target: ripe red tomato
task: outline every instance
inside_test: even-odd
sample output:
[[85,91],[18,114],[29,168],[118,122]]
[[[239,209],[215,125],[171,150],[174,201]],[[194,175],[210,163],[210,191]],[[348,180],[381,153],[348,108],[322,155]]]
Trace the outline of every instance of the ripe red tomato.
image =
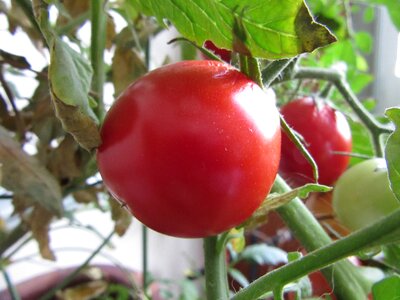
[[115,197],[125,203],[135,217],[154,230],[169,235],[181,237],[203,237],[220,233],[239,224],[249,217],[261,203],[269,192],[277,173],[280,156],[280,132],[279,115],[274,103],[259,86],[228,64],[215,61],[186,61],[165,66],[149,73],[128,87],[108,112],[101,130],[102,143],[97,152],[98,166],[104,182]]
[[[315,160],[319,171],[319,183],[327,185],[332,185],[347,168],[349,161],[349,156],[336,153],[338,152],[351,152],[352,146],[351,132],[348,122],[342,113],[335,110],[324,102],[320,102],[310,97],[295,99],[281,108],[281,113],[289,125],[303,137],[305,145]],[[311,167],[301,153],[285,134],[282,136],[282,156],[279,170],[283,177],[293,186],[300,186],[314,181]]]
[[[215,45],[212,41],[208,40],[204,43],[204,47],[212,52],[218,56],[224,61],[230,64],[232,52],[229,50],[220,48]],[[202,57],[205,59],[209,59],[210,58],[203,54],[202,53]]]

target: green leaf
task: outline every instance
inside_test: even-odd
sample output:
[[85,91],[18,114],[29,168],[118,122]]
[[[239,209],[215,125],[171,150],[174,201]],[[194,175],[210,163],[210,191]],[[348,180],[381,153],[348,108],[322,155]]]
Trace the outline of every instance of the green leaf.
[[135,7],[147,15],[155,16],[161,24],[166,18],[174,25],[183,36],[201,45],[206,40],[211,40],[219,47],[234,50],[246,55],[250,54],[255,57],[274,59],[295,56],[304,52],[310,52],[319,47],[324,46],[337,40],[326,27],[314,21],[304,1],[300,0],[271,0],[267,2],[263,0],[154,0],[145,1],[133,0]]
[[252,216],[238,227],[252,228],[257,226],[263,223],[267,220],[267,216],[269,212],[278,208],[288,203],[297,197],[304,199],[308,197],[309,193],[314,192],[327,192],[333,189],[328,186],[316,184],[306,184],[306,185],[293,189],[288,192],[283,194],[279,194],[273,193],[268,195],[267,199],[265,199],[258,209],[254,212]]
[[181,293],[179,297],[179,300],[192,300],[201,298],[199,296],[199,295],[196,284],[193,281],[189,280],[183,280],[180,285],[181,287]]
[[273,265],[273,266],[289,262],[287,259],[287,252],[286,252],[279,248],[266,245],[267,244],[253,244],[255,245],[250,245],[243,250],[239,255],[238,260],[243,260],[252,261],[260,265]]
[[383,246],[382,245],[382,249],[384,254],[384,261],[385,265],[389,266],[394,269],[400,270],[400,244],[391,244]]
[[370,33],[364,31],[360,31],[355,34],[354,37],[357,47],[362,51],[367,54],[371,53],[373,46],[373,39]]
[[394,107],[386,110],[385,114],[395,125],[396,129],[388,138],[385,150],[385,157],[387,162],[389,179],[390,183],[390,187],[393,192],[398,200],[400,201],[400,107]]
[[400,287],[400,277],[395,275],[386,278],[380,281],[373,285],[372,289],[373,299],[375,300],[379,300],[398,299],[399,295]]
[[348,118],[352,134],[352,153],[355,154],[351,156],[350,165],[354,165],[362,161],[366,158],[371,158],[374,156],[374,152],[373,147],[371,143],[369,131],[365,127],[362,123],[353,121]]
[[97,147],[100,143],[100,138],[97,127],[97,118],[90,106],[89,92],[91,83],[92,73],[91,67],[87,61],[67,44],[55,36],[51,46],[51,54],[49,72],[50,87],[52,98],[54,104],[57,117],[60,119],[64,129],[73,135],[77,142],[83,147],[89,151]]
[[391,18],[392,22],[399,32],[400,30],[400,0],[363,0],[361,1],[370,4],[376,4],[385,6]]
[[64,103],[68,105],[81,107],[84,113],[90,116],[95,120],[98,119],[90,108],[88,96],[90,88],[92,73],[91,65],[78,53],[67,44],[59,38],[55,38],[51,51],[51,59],[49,71],[49,75],[51,82],[51,88],[53,93]]

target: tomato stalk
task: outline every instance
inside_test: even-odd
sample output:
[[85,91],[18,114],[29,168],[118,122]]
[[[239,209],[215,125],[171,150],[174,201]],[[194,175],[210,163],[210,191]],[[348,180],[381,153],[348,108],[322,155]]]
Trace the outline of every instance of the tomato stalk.
[[[364,249],[375,246],[376,242],[398,231],[400,224],[400,208],[386,218],[382,219],[366,228],[355,232],[347,237],[318,249],[299,259],[289,263],[257,279],[247,287],[239,291],[231,300],[257,299],[269,291],[273,291],[294,280],[306,275],[315,270],[320,269],[337,261],[343,259]],[[348,294],[343,294],[337,295],[336,292],[341,290],[342,286],[338,285],[335,280],[335,294],[340,299],[366,299],[365,294],[359,294],[357,287],[351,279],[358,274],[355,267],[348,262],[352,272],[347,274],[347,285],[353,288]],[[341,272],[341,267],[346,261],[342,261],[333,266],[333,273]],[[292,206],[301,207],[296,204]],[[297,201],[291,202],[296,203]]]
[[204,244],[205,264],[205,273],[206,291],[207,299],[218,300],[224,300],[229,298],[229,291],[227,278],[226,259],[225,247],[221,247],[220,243],[220,239],[222,239],[223,235],[218,236],[214,236],[208,237],[203,240]]
[[102,120],[105,113],[103,99],[103,89],[105,80],[104,61],[104,53],[106,42],[106,28],[107,16],[104,10],[105,1],[93,0],[91,2],[91,62],[93,70],[92,88],[96,96],[97,103],[96,110],[97,115],[100,120]]

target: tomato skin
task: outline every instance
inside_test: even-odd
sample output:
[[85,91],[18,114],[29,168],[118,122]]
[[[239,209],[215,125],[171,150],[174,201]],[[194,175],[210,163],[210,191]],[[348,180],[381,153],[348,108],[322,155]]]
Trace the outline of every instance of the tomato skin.
[[[349,156],[338,154],[334,152],[351,152],[352,148],[352,141],[350,128],[348,123],[344,116],[341,112],[335,110],[324,102],[317,103],[318,100],[310,97],[304,97],[292,101],[285,105],[281,109],[281,113],[288,124],[303,137],[306,147],[315,160],[318,167],[320,184],[332,185],[347,168],[349,161]],[[312,168],[301,153],[285,134],[282,135],[282,157],[279,171],[286,180],[294,187],[300,186],[314,181],[312,172]]]
[[279,115],[273,100],[268,98],[262,89],[244,75],[229,65],[221,62],[204,60],[180,62],[162,67],[149,73],[128,87],[108,112],[101,130],[102,143],[97,152],[98,167],[107,187],[116,198],[124,202],[136,218],[152,229],[168,235],[180,237],[203,237],[218,234],[239,224],[249,217],[261,203],[269,192],[277,173],[280,156],[280,138]]
[[[233,53],[229,50],[217,47],[212,41],[208,40],[204,42],[204,47],[212,52],[216,55],[218,56],[224,61],[228,63],[230,63],[232,54]],[[208,59],[210,58],[202,53],[203,60],[204,59]]]
[[335,186],[333,192],[333,209],[338,219],[341,223],[352,231],[360,229],[369,225],[392,212],[396,209],[400,207],[400,203],[395,197],[390,189],[387,171],[386,162],[383,158],[374,158],[362,162],[350,168],[340,177]]

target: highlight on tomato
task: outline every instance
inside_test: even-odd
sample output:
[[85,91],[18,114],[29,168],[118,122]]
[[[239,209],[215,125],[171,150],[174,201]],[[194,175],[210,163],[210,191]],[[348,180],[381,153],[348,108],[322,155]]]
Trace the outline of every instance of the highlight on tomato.
[[[341,112],[334,109],[324,101],[311,97],[303,97],[294,100],[282,106],[280,111],[282,115],[291,128],[295,130],[301,137],[307,149],[314,159],[318,167],[320,184],[333,185],[342,173],[347,169],[349,162],[349,157],[347,153],[351,152],[352,148],[352,140],[350,127],[345,117]],[[282,150],[279,171],[292,187],[295,187],[314,182],[312,167],[295,145],[284,133],[282,136]]]
[[101,129],[102,143],[97,152],[98,166],[103,179],[110,192],[128,208],[137,219],[154,230],[171,236],[197,238],[218,234],[240,224],[251,216],[268,194],[275,179],[279,165],[281,138],[279,115],[274,99],[269,96],[255,83],[230,65],[215,61],[205,60],[201,61],[186,61],[168,65],[150,72],[129,86],[116,101],[107,114]]

